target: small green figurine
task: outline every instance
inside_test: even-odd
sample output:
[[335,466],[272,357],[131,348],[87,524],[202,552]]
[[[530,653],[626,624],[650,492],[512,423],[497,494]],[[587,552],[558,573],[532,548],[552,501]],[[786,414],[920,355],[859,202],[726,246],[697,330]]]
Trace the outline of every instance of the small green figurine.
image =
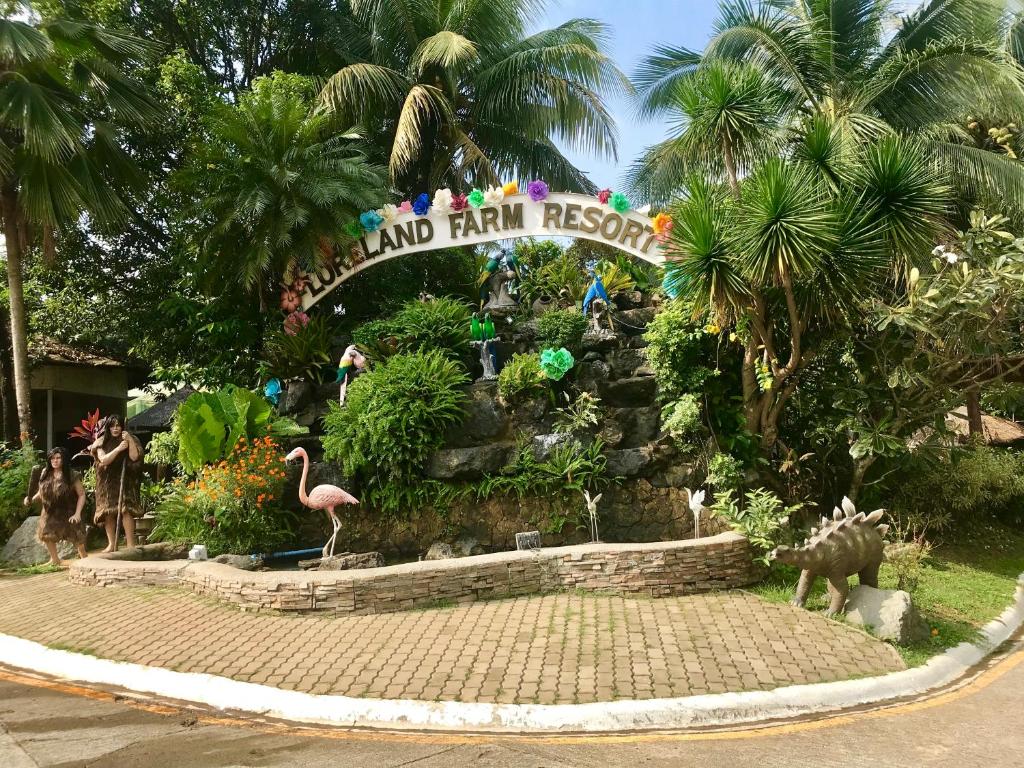
[[483,341],[483,331],[479,320],[476,314],[474,314],[471,319],[471,336],[474,341]]

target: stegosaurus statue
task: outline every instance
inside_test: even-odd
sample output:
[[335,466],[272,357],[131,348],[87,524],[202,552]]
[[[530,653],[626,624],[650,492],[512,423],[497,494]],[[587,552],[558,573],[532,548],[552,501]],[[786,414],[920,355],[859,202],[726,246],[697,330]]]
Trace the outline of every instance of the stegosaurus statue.
[[884,537],[889,527],[885,524],[878,524],[885,510],[879,509],[867,514],[857,512],[854,503],[844,497],[841,507],[834,508],[833,519],[821,518],[821,529],[812,528],[810,537],[799,547],[778,546],[771,554],[772,559],[801,568],[802,572],[792,604],[802,608],[816,578],[823,575],[827,580],[830,602],[826,615],[831,616],[843,612],[849,590],[847,578],[855,573],[859,576],[859,584],[877,588],[879,570],[884,554]]

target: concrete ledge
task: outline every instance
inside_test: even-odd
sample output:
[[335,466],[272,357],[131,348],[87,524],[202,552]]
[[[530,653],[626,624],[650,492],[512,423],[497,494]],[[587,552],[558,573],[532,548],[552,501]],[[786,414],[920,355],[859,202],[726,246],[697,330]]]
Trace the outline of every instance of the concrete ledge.
[[197,704],[294,721],[353,727],[373,727],[395,729],[506,732],[597,732],[672,729],[734,725],[827,712],[921,694],[954,682],[1024,625],[1024,574],[1020,575],[1014,603],[983,629],[978,644],[963,643],[919,668],[877,677],[850,681],[779,688],[774,690],[637,701],[617,701],[578,705],[501,705],[476,703],[381,700],[307,694],[202,674],[186,673],[102,659],[48,648],[40,644],[0,634],[0,663],[74,681],[106,685]]
[[637,544],[594,544],[512,552],[337,572],[271,571],[246,572],[223,564],[182,560],[144,561],[95,556],[71,563],[70,579],[75,584],[96,586],[179,586],[252,610],[323,612],[353,614],[390,612],[434,605],[441,601],[463,602],[519,596],[566,588],[655,596],[691,594],[750,585],[760,577],[749,542],[739,534],[729,532],[701,539]]

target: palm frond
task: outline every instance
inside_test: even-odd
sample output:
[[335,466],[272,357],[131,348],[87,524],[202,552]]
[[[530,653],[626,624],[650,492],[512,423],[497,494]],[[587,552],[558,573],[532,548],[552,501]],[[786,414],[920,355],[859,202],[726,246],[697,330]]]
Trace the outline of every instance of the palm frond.
[[465,37],[449,30],[443,30],[425,39],[418,46],[411,59],[412,66],[420,73],[429,66],[437,66],[443,69],[468,66],[477,56],[477,46]]
[[680,85],[687,82],[697,70],[702,60],[701,54],[682,47],[661,46],[656,47],[653,53],[643,59],[632,79],[638,95],[637,104],[638,115],[643,118],[652,117],[672,110],[676,103],[676,95]]
[[29,62],[43,60],[50,56],[53,50],[53,45],[51,41],[42,31],[31,25],[24,22],[4,17],[0,19],[0,60],[16,67],[20,66]]

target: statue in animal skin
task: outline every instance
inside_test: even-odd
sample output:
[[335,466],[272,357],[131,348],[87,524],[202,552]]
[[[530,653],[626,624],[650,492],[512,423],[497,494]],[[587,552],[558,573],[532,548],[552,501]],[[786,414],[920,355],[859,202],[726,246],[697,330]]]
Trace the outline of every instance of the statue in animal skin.
[[879,570],[884,554],[884,537],[889,525],[879,523],[884,513],[881,508],[868,514],[857,512],[854,503],[844,497],[841,507],[834,508],[833,519],[821,518],[821,528],[812,528],[810,537],[799,547],[778,546],[771,554],[772,559],[801,568],[802,572],[792,604],[803,608],[816,577],[825,576],[831,601],[825,615],[830,616],[843,612],[849,591],[848,577],[857,573],[861,585],[877,588]]

